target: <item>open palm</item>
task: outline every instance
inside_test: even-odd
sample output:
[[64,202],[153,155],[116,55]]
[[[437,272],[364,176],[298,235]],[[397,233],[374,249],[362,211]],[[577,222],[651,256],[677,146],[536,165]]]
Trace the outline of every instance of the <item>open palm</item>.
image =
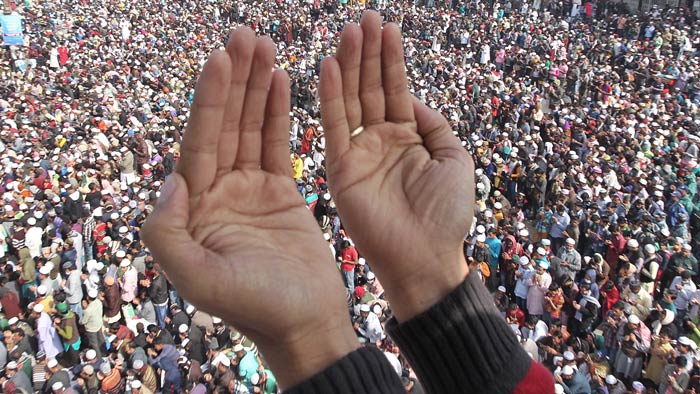
[[[440,263],[448,261],[451,268],[461,257],[461,246],[473,215],[473,163],[453,134],[444,118],[414,98],[408,90],[400,31],[396,25],[388,24],[382,29],[378,13],[365,13],[360,26],[349,25],[345,28],[336,57],[324,60],[321,78],[322,117],[328,137],[328,168],[329,184],[344,225],[362,253],[369,258],[383,283],[387,284],[387,292],[430,276],[456,274]],[[364,131],[352,138],[351,131],[364,126]]]
[[[343,338],[349,338],[341,355],[357,343],[347,318],[344,289],[327,244],[292,180],[287,136],[289,128],[289,82],[285,72],[280,70],[273,72],[274,44],[267,38],[256,38],[249,28],[241,28],[232,33],[226,52],[216,50],[209,58],[199,79],[177,169],[166,182],[155,210],[149,217],[143,231],[144,240],[184,298],[204,310],[222,317],[255,340],[282,381],[288,385],[316,371],[290,371],[299,355],[323,362],[323,356],[312,354],[310,345],[317,341],[330,357],[338,357],[323,341],[326,335],[338,335],[334,343],[343,343]],[[313,362],[305,362],[304,368],[314,368]]]

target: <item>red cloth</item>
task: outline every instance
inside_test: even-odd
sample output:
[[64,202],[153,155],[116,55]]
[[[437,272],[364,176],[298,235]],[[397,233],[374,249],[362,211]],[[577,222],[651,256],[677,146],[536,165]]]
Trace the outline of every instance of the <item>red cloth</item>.
[[67,63],[69,58],[69,54],[68,49],[64,46],[62,46],[57,49],[59,56],[59,64],[64,67]]
[[[354,247],[350,246],[342,251],[342,261],[353,261],[358,262],[358,253]],[[354,264],[348,263],[341,263],[341,269],[346,272],[353,271],[354,269]]]
[[610,266],[612,272],[616,272],[617,263],[618,263],[619,256],[624,250],[626,243],[626,239],[619,232],[616,236],[612,236],[611,242],[608,246],[606,256],[606,260]]
[[19,304],[19,300],[16,294],[12,291],[8,291],[0,300],[0,304],[2,305],[2,309],[5,314],[6,318],[10,319],[14,317],[18,317],[21,311]]
[[613,286],[611,290],[607,290],[603,289],[601,292],[606,295],[605,300],[602,306],[603,306],[602,314],[604,317],[608,310],[611,310],[613,306],[620,298],[619,291],[616,286]]
[[532,361],[528,373],[517,385],[512,392],[514,394],[550,394],[554,393],[554,383],[552,375],[547,369],[540,364]]

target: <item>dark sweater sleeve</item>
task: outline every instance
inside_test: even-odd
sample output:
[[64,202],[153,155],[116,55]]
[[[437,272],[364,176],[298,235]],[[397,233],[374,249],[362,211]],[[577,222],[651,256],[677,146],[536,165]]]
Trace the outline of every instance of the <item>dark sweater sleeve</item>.
[[[443,300],[427,311],[400,325],[393,319],[388,322],[387,329],[411,364],[428,393],[453,394],[475,393],[504,394],[551,394],[555,391],[552,375],[542,366],[533,362],[518,342],[514,334],[496,309],[492,298],[477,276],[470,275],[462,284]],[[349,354],[318,374],[284,392],[291,394],[405,394],[404,390],[397,375],[382,352],[373,347],[363,347]]]
[[350,353],[326,369],[320,372],[311,378],[285,391],[286,394],[405,394],[405,390],[402,386],[398,376],[382,352],[375,347],[367,346]]
[[555,392],[553,378],[523,350],[512,330],[501,316],[495,306],[492,297],[476,275],[469,275],[465,281],[442,301],[423,313],[402,324],[393,319],[388,322],[387,329],[411,364],[421,382],[429,393],[493,393],[546,394]]

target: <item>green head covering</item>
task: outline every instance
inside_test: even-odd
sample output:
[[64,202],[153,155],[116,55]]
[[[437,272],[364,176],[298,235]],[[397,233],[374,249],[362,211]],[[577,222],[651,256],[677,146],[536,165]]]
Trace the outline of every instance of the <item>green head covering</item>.
[[63,314],[67,312],[68,310],[68,305],[65,303],[60,303],[56,305],[56,308],[58,312]]

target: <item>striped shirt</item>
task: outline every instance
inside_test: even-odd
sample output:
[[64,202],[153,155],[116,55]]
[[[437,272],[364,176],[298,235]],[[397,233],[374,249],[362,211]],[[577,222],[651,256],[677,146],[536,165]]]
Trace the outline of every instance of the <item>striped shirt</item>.
[[36,363],[32,368],[32,380],[34,389],[38,391],[42,389],[44,384],[46,380],[46,370],[45,372],[46,365],[44,364]]

